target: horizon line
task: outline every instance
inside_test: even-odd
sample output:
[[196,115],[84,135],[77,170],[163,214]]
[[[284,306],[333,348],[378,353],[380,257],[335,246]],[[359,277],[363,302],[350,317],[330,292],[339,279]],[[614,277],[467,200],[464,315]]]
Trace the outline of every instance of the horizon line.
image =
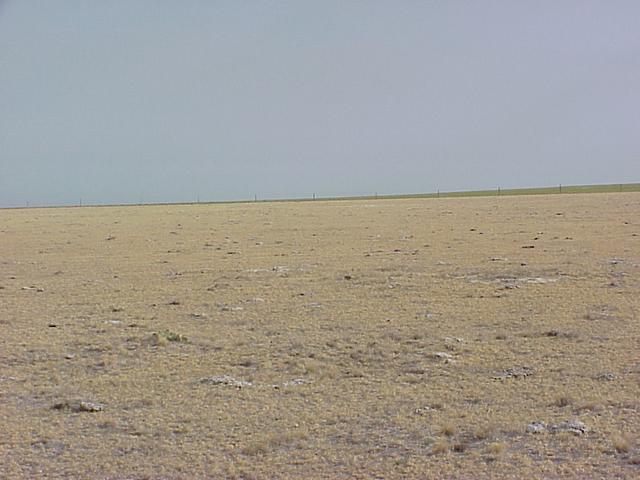
[[83,204],[81,199],[79,204],[61,205],[33,205],[15,206],[0,206],[0,210],[19,209],[86,208],[153,206],[205,205],[253,203],[272,203],[295,202],[367,200],[386,200],[416,198],[453,198],[501,196],[592,193],[617,193],[640,192],[640,182],[621,183],[565,185],[560,184],[555,186],[505,188],[497,187],[493,189],[441,191],[417,193],[407,193],[356,195],[333,196],[325,197],[319,196],[315,193],[308,197],[274,198],[259,199],[255,193],[253,199],[192,201],[162,202],[110,203]]

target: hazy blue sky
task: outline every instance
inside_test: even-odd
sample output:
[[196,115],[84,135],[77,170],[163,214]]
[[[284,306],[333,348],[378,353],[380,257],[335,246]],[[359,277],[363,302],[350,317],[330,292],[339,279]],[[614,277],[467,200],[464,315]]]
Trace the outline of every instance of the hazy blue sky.
[[93,203],[206,200],[308,196],[415,192],[502,187],[640,181],[640,1],[626,1],[325,1],[180,1],[0,0],[0,205]]

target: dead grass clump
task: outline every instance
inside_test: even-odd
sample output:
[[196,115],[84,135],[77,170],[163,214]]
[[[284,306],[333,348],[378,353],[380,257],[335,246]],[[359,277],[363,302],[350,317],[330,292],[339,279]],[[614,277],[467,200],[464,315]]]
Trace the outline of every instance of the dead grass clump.
[[249,368],[253,366],[256,366],[256,361],[250,358],[246,358],[238,362],[238,366]]
[[632,440],[631,436],[627,433],[616,435],[612,438],[612,445],[617,453],[627,453],[631,450],[632,446]]
[[552,403],[552,407],[553,406],[561,408],[571,405],[573,401],[571,397],[567,395],[560,395],[556,397]]
[[431,453],[435,455],[447,453],[450,449],[450,445],[449,441],[440,439],[442,440],[438,440],[432,445],[431,449]]
[[251,456],[262,455],[268,453],[268,443],[263,440],[259,441],[255,441],[248,445],[242,448],[241,452],[245,455]]
[[340,371],[336,365],[328,364],[323,364],[319,369],[319,375],[322,380],[335,380],[339,375]]
[[485,425],[478,427],[474,430],[473,435],[474,440],[486,440],[494,436],[495,432],[495,428],[490,425]]
[[603,408],[598,402],[594,401],[586,401],[582,403],[575,409],[577,413],[588,411],[599,411]]
[[250,456],[262,455],[278,448],[287,447],[292,447],[299,448],[302,442],[308,438],[308,434],[306,432],[299,430],[292,430],[279,434],[271,435],[253,442],[246,446],[241,450],[243,454]]
[[503,442],[492,442],[494,443],[489,443],[486,447],[486,453],[495,456],[502,454],[506,449],[507,445]]
[[445,436],[447,437],[451,437],[455,434],[456,430],[456,429],[455,425],[449,423],[442,426],[441,427],[439,431],[440,434]]

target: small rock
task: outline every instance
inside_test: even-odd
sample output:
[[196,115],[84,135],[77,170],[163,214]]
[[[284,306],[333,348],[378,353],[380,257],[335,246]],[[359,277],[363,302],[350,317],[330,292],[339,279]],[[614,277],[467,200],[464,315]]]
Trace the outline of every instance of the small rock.
[[433,358],[446,360],[450,360],[454,358],[453,357],[451,354],[444,352],[436,352],[432,354]]
[[298,378],[299,379],[294,379],[289,381],[285,381],[282,385],[286,387],[287,386],[294,386],[306,384],[311,382],[304,379]]
[[54,404],[52,408],[56,410],[69,411],[74,413],[78,413],[85,412],[92,413],[99,412],[104,410],[104,405],[98,403],[85,401],[71,402],[65,401]]
[[239,388],[251,386],[252,384],[251,382],[242,380],[238,380],[228,375],[222,375],[220,376],[206,377],[201,379],[199,383],[214,385],[224,385]]
[[531,367],[527,366],[519,366],[507,369],[500,373],[492,377],[497,380],[504,380],[510,378],[525,378],[534,374],[536,370]]
[[[446,343],[454,343],[452,342],[459,343],[464,343],[464,339],[460,337],[445,337],[445,339],[444,339]],[[429,315],[430,314],[427,314],[427,318]]]
[[422,406],[424,407],[419,407],[414,410],[414,414],[416,415],[423,416],[427,415],[428,413],[434,410],[432,407],[428,406]]
[[533,422],[527,426],[526,431],[527,433],[531,433],[536,434],[545,432],[547,429],[546,423],[542,422]]
[[580,435],[584,434],[588,430],[585,424],[579,421],[575,420],[565,421],[558,424],[554,424],[549,426],[549,431],[552,433],[557,433],[566,432],[571,433],[575,435]]
[[44,292],[44,289],[33,285],[31,286],[27,286],[21,287],[21,290],[33,291],[40,292]]
[[614,374],[610,372],[606,372],[598,375],[596,377],[597,380],[608,381],[612,381],[616,379],[615,374]]

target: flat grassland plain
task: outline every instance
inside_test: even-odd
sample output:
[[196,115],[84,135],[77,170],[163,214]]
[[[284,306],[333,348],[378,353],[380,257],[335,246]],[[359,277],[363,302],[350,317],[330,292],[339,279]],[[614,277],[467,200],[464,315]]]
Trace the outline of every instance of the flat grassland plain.
[[640,478],[640,193],[589,194],[474,198],[368,200],[324,202],[0,210],[0,478],[524,478]]

